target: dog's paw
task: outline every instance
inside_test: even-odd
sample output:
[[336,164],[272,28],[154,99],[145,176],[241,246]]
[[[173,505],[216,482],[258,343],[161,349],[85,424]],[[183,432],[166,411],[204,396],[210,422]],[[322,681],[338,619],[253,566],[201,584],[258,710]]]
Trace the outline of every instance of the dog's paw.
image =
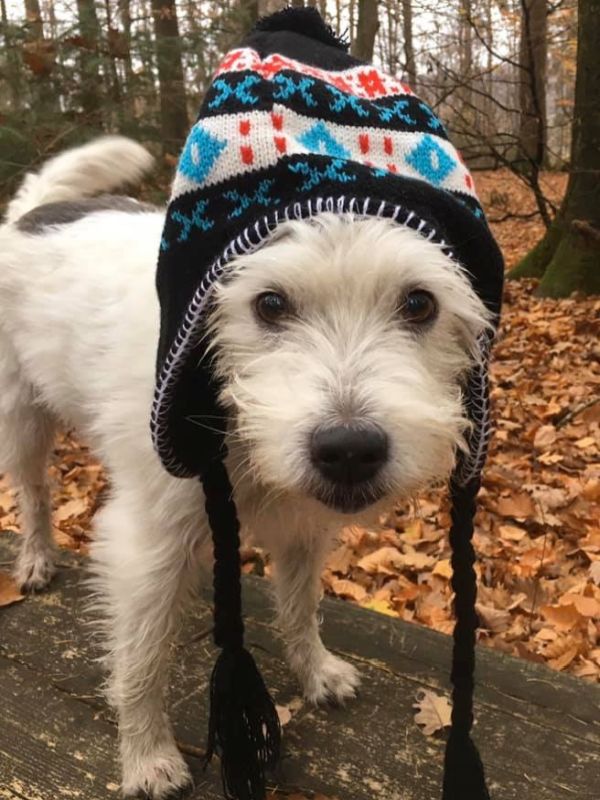
[[143,798],[147,800],[175,800],[184,797],[192,785],[192,778],[189,769],[179,751],[173,745],[134,760],[130,758],[123,766],[123,776],[122,787],[123,795],[127,798]]
[[315,704],[327,704],[342,705],[346,700],[355,698],[360,681],[359,673],[353,665],[336,656],[328,652],[315,668],[309,671],[304,677],[304,692],[306,699]]
[[29,550],[24,548],[18,556],[13,572],[15,581],[23,593],[30,593],[43,590],[50,582],[56,571],[53,550]]

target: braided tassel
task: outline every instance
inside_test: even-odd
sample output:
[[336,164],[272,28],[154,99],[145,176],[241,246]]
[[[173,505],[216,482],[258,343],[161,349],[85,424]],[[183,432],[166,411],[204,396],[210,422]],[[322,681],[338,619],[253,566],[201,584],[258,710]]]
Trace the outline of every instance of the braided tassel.
[[480,480],[478,476],[465,486],[459,486],[456,481],[451,481],[452,519],[450,538],[452,550],[452,587],[455,593],[454,610],[456,619],[451,673],[453,706],[450,732],[445,753],[444,776],[442,800],[490,800],[489,792],[486,785],[482,761],[470,734],[473,722],[473,705],[476,631],[478,620],[475,608],[476,598],[476,574],[474,569],[475,555],[472,543],[477,494],[480,486]]
[[244,631],[241,602],[241,573],[239,525],[230,482],[223,461],[214,461],[202,477],[206,509],[213,536],[214,552],[214,641],[221,650],[211,676],[209,727],[206,758],[208,763],[215,753],[220,757],[224,793],[227,800],[264,800],[266,791],[265,770],[274,766],[279,757],[281,733],[276,709],[252,656],[243,646]]

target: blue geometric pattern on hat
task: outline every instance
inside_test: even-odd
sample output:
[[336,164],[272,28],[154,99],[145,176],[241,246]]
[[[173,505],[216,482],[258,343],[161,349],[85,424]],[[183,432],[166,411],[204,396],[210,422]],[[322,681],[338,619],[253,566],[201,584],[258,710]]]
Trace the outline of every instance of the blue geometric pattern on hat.
[[441,121],[434,113],[432,109],[424,102],[419,102],[419,108],[423,111],[427,118],[427,124],[430,129],[439,133],[446,135],[445,127]]
[[351,182],[356,180],[356,176],[347,173],[344,168],[346,162],[336,159],[326,165],[324,169],[320,169],[316,166],[312,166],[308,161],[300,161],[296,163],[288,164],[288,169],[293,173],[304,177],[305,181],[298,187],[299,191],[307,192],[319,185],[325,180],[336,181],[343,183]]
[[179,163],[179,171],[186,177],[201,185],[226,146],[227,142],[218,138],[204,129],[201,125],[196,124],[192,129],[185,144]]
[[434,138],[427,134],[422,139],[419,143],[406,157],[405,161],[429,182],[434,185],[439,186],[457,165],[456,161],[448,155],[446,151],[436,142]]
[[368,107],[369,103],[365,102],[353,95],[340,91],[336,86],[328,85],[325,87],[334,98],[329,107],[334,113],[339,113],[343,111],[348,107],[352,109],[359,117],[366,118],[370,117],[370,111]]
[[239,83],[235,85],[222,78],[216,79],[213,83],[213,88],[218,90],[218,94],[209,104],[210,109],[218,108],[232,96],[245,105],[255,105],[259,102],[259,98],[254,92],[250,92],[251,87],[261,84],[261,79],[256,75],[248,75]]
[[298,137],[298,141],[311,152],[318,154],[331,156],[337,158],[350,159],[352,154],[340,143],[332,135],[323,121],[319,121],[307,131]]
[[409,104],[408,100],[401,99],[395,101],[392,106],[384,106],[375,102],[371,104],[377,109],[380,121],[384,123],[388,123],[395,119],[402,121],[409,125],[415,125],[417,124],[415,119],[409,115],[405,111]]
[[214,227],[214,220],[206,219],[206,211],[209,201],[205,199],[199,199],[196,203],[190,215],[189,216],[177,210],[171,213],[171,219],[181,225],[181,230],[177,239],[178,242],[182,242],[187,241],[192,230],[195,227],[205,232]]
[[273,84],[278,87],[273,94],[273,99],[277,101],[288,100],[298,94],[308,107],[316,107],[317,103],[309,89],[315,85],[314,79],[305,77],[296,80],[288,75],[278,74],[273,79]]
[[236,204],[235,208],[227,215],[229,219],[238,217],[252,205],[259,205],[265,207],[272,206],[280,201],[276,198],[271,198],[270,191],[274,182],[272,179],[266,179],[261,181],[257,189],[252,195],[248,194],[242,194],[236,190],[226,191],[223,196],[229,201]]

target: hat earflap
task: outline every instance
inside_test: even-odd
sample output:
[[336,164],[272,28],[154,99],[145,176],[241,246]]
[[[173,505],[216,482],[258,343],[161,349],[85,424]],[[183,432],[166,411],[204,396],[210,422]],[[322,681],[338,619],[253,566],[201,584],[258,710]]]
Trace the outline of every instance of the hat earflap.
[[474,567],[475,555],[472,540],[476,507],[476,497],[480,487],[480,476],[476,475],[468,484],[460,484],[454,476],[450,483],[451,499],[451,527],[449,537],[452,550],[451,563],[453,572],[451,582],[455,597],[454,602],[455,626],[453,636],[453,651],[451,676],[453,705],[449,738],[446,744],[442,800],[489,800],[489,793],[486,785],[483,766],[479,753],[470,735],[473,722],[473,705],[476,631],[479,622],[475,608],[477,587]]
[[233,491],[223,460],[226,454],[224,447],[220,459],[212,461],[201,478],[205,496],[205,507],[212,533],[214,549],[214,642],[221,650],[211,675],[209,727],[206,757],[207,764],[215,753],[220,757],[224,792],[227,800],[265,800],[265,771],[274,766],[279,757],[281,736],[280,724],[274,703],[252,656],[244,646],[244,629],[242,617],[241,594],[240,527],[232,495]]

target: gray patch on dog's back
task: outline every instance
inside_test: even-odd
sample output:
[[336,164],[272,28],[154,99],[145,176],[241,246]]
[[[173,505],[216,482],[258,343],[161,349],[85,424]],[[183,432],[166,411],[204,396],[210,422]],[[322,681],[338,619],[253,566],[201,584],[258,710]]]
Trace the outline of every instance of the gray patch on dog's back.
[[158,207],[123,196],[105,194],[94,197],[86,198],[75,201],[61,201],[49,203],[39,206],[26,213],[17,221],[16,226],[21,232],[32,234],[40,234],[50,227],[73,223],[95,212],[102,211],[119,211],[127,213],[148,213],[160,211]]

